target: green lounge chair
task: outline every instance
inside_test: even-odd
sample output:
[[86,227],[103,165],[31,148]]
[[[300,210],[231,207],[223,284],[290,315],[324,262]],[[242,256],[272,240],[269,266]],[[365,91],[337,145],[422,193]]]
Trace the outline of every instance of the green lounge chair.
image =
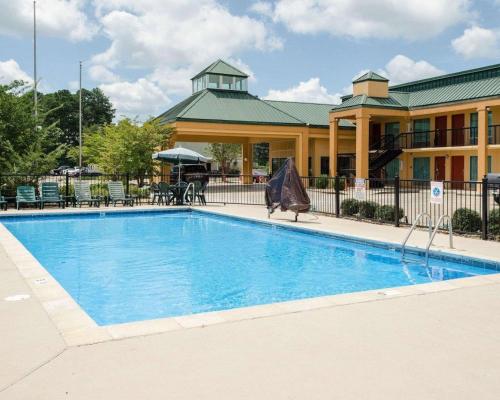
[[26,204],[31,205],[29,204],[37,205],[41,209],[41,203],[40,199],[36,196],[35,191],[35,187],[31,186],[17,186],[16,207],[19,211],[21,204]]
[[123,183],[120,181],[108,181],[109,202],[116,206],[116,203],[120,203],[120,201],[123,205],[127,205],[134,206],[134,198],[130,196],[125,194]]
[[7,209],[7,201],[6,201],[4,196],[0,194],[0,209],[2,209],[6,211]]
[[43,182],[41,185],[41,197],[40,195],[41,206],[42,210],[46,204],[51,204],[49,203],[56,204],[64,209],[65,203],[64,198],[60,195],[59,191],[59,187],[57,182]]
[[82,204],[88,204],[90,208],[92,206],[100,207],[101,197],[92,197],[91,191],[89,183],[84,181],[80,182],[74,182],[75,200],[76,204],[81,208]]

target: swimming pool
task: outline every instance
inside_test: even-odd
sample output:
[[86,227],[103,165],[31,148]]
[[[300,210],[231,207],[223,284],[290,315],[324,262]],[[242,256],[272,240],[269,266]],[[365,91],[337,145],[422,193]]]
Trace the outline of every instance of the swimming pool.
[[149,212],[94,213],[68,215],[4,217],[0,221],[20,241],[60,284],[99,325],[104,325],[182,315],[343,293],[416,284],[497,272],[498,264],[474,261],[430,258],[429,267],[418,264],[405,264],[400,262],[400,253],[386,246],[380,246],[287,228],[195,211],[161,211]]

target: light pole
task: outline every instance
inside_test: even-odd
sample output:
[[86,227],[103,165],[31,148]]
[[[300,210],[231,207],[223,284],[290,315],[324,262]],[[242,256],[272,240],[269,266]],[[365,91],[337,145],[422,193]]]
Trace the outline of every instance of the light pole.
[[36,1],[33,1],[33,40],[34,74],[34,110],[35,122],[38,114],[37,109],[37,51],[36,47],[37,43],[36,30]]
[[79,166],[80,172],[80,176],[82,172],[82,61],[79,61]]

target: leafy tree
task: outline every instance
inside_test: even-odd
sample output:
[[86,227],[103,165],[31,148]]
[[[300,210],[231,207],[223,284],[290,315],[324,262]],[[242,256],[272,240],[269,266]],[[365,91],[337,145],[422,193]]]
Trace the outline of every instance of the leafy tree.
[[172,131],[170,127],[162,125],[152,120],[141,125],[129,119],[124,119],[116,124],[112,124],[101,127],[92,133],[86,134],[83,149],[85,159],[89,162],[97,164],[103,172],[112,174],[123,173],[130,173],[142,184],[145,176],[155,172],[155,164],[150,155],[161,146],[168,146]]
[[267,167],[269,163],[269,144],[267,143],[256,143],[253,147],[253,162],[258,166],[263,166]]
[[221,172],[224,175],[229,169],[232,162],[241,155],[241,145],[237,144],[223,143],[213,143],[208,145],[208,150],[212,157],[216,161],[220,164]]
[[46,173],[57,164],[57,160],[65,150],[64,146],[60,145],[56,139],[60,132],[58,128],[45,122],[46,113],[40,113],[36,121],[33,115],[33,106],[30,88],[22,82],[16,81],[8,85],[0,85],[0,172]]

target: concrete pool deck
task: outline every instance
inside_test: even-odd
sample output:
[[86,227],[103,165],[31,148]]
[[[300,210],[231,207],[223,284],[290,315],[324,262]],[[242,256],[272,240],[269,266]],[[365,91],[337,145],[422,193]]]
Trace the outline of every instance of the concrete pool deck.
[[[267,315],[256,307],[240,309],[230,318],[207,317],[202,321],[187,317],[167,330],[165,326],[145,332],[136,327],[121,327],[110,340],[78,346],[69,342],[36,293],[5,251],[4,242],[0,239],[0,321],[2,336],[0,343],[0,399],[104,399],[169,398],[182,399],[289,398],[390,399],[497,398],[500,390],[500,274],[407,287],[396,293],[377,291],[331,297],[328,304],[316,299],[267,305]],[[289,223],[290,215],[277,212],[272,218],[276,222],[396,243],[400,243],[406,229],[325,217],[299,216],[299,223]],[[461,237],[455,237],[456,253],[500,260],[500,244]],[[234,206],[209,206],[205,210],[232,215],[267,219],[264,207]],[[427,233],[418,231],[411,243],[420,246],[425,245]],[[447,235],[437,235],[436,250],[446,250]],[[4,299],[21,294],[31,295],[26,299],[11,302]]]

